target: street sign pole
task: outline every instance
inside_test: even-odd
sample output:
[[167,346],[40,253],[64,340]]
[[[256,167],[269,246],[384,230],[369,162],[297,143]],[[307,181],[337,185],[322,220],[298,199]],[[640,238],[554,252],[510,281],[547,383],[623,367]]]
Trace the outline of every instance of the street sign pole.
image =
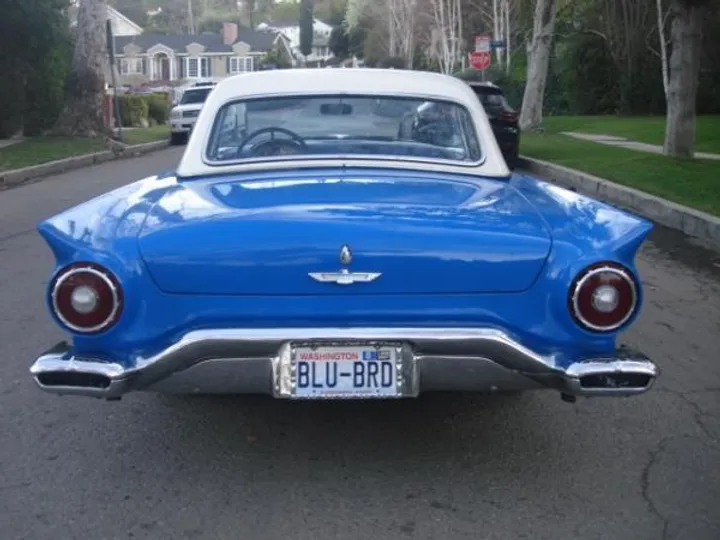
[[490,52],[472,52],[469,59],[473,69],[484,71],[483,72],[489,68],[492,62]]
[[486,78],[486,69],[490,66],[491,42],[490,35],[485,34],[475,36],[475,51],[470,57],[471,66],[475,69],[480,69],[482,73],[481,72],[482,81],[485,82]]
[[116,67],[114,47],[114,38],[112,30],[111,19],[106,19],[106,35],[112,85],[113,85],[114,103],[115,114],[114,115],[118,131],[118,137],[121,142],[123,141],[122,124],[119,98],[117,90],[117,84],[115,71]]

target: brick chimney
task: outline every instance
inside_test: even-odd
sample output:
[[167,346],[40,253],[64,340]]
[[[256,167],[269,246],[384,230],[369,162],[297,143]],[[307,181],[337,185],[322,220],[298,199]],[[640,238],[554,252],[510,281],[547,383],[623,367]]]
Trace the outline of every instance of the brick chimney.
[[233,44],[237,41],[238,33],[238,25],[235,23],[231,23],[227,22],[223,24],[222,29],[222,33],[223,43],[229,46]]

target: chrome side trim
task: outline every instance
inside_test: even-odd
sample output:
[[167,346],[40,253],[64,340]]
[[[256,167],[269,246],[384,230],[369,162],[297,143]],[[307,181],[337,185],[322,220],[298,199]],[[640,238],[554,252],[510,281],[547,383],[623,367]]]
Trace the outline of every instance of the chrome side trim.
[[[395,343],[402,348],[403,397],[417,396],[423,389],[440,386],[448,390],[466,388],[466,377],[479,377],[482,383],[492,387],[492,382],[482,378],[481,374],[495,373],[500,378],[515,376],[542,387],[577,395],[632,395],[646,391],[658,375],[657,367],[641,353],[622,348],[608,358],[580,358],[566,369],[558,366],[556,356],[537,353],[519,343],[502,331],[485,328],[280,328],[276,329],[209,329],[189,332],[177,342],[155,355],[135,357],[132,368],[117,362],[74,357],[69,345],[49,351],[37,359],[30,370],[40,388],[50,393],[83,395],[108,398],[116,398],[131,391],[148,389],[175,375],[206,362],[205,367],[211,367],[215,361],[226,360],[237,368],[236,377],[256,377],[261,392],[280,397],[291,397],[291,347],[293,342],[345,342]],[[613,385],[603,388],[583,386],[583,378],[594,375],[619,377],[624,374],[629,382],[633,376],[643,376],[647,380],[639,387]],[[66,381],[73,374],[105,377],[107,384],[102,387],[95,385],[47,383],[54,375],[63,376],[56,380]]]

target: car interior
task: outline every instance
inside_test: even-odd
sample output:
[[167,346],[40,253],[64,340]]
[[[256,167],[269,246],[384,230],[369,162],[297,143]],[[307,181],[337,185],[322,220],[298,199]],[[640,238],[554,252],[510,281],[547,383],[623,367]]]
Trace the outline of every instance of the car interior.
[[281,100],[276,103],[266,100],[230,104],[219,112],[207,154],[214,161],[223,161],[312,154],[320,156],[345,155],[401,156],[411,158],[423,158],[468,161],[477,161],[480,156],[477,138],[466,111],[454,104],[436,101],[365,98],[351,100],[335,99]]

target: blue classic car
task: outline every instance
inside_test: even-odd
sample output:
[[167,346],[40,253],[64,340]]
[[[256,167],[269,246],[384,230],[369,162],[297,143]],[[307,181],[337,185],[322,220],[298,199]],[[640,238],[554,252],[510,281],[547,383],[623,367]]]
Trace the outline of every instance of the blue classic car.
[[59,343],[37,358],[29,371],[40,388],[49,393],[116,399],[133,390],[188,394],[257,393],[286,399],[413,398],[426,391],[500,392],[551,389],[570,402],[578,396],[628,396],[648,391],[659,371],[643,353],[616,344],[617,336],[636,320],[642,303],[642,289],[633,258],[653,226],[647,221],[550,183],[508,170],[483,108],[468,84],[447,75],[399,70],[336,69],[264,71],[231,77],[219,83],[206,101],[176,172],[139,180],[49,218],[38,226],[56,259],[47,290],[47,304],[54,321],[72,336],[72,343]]

